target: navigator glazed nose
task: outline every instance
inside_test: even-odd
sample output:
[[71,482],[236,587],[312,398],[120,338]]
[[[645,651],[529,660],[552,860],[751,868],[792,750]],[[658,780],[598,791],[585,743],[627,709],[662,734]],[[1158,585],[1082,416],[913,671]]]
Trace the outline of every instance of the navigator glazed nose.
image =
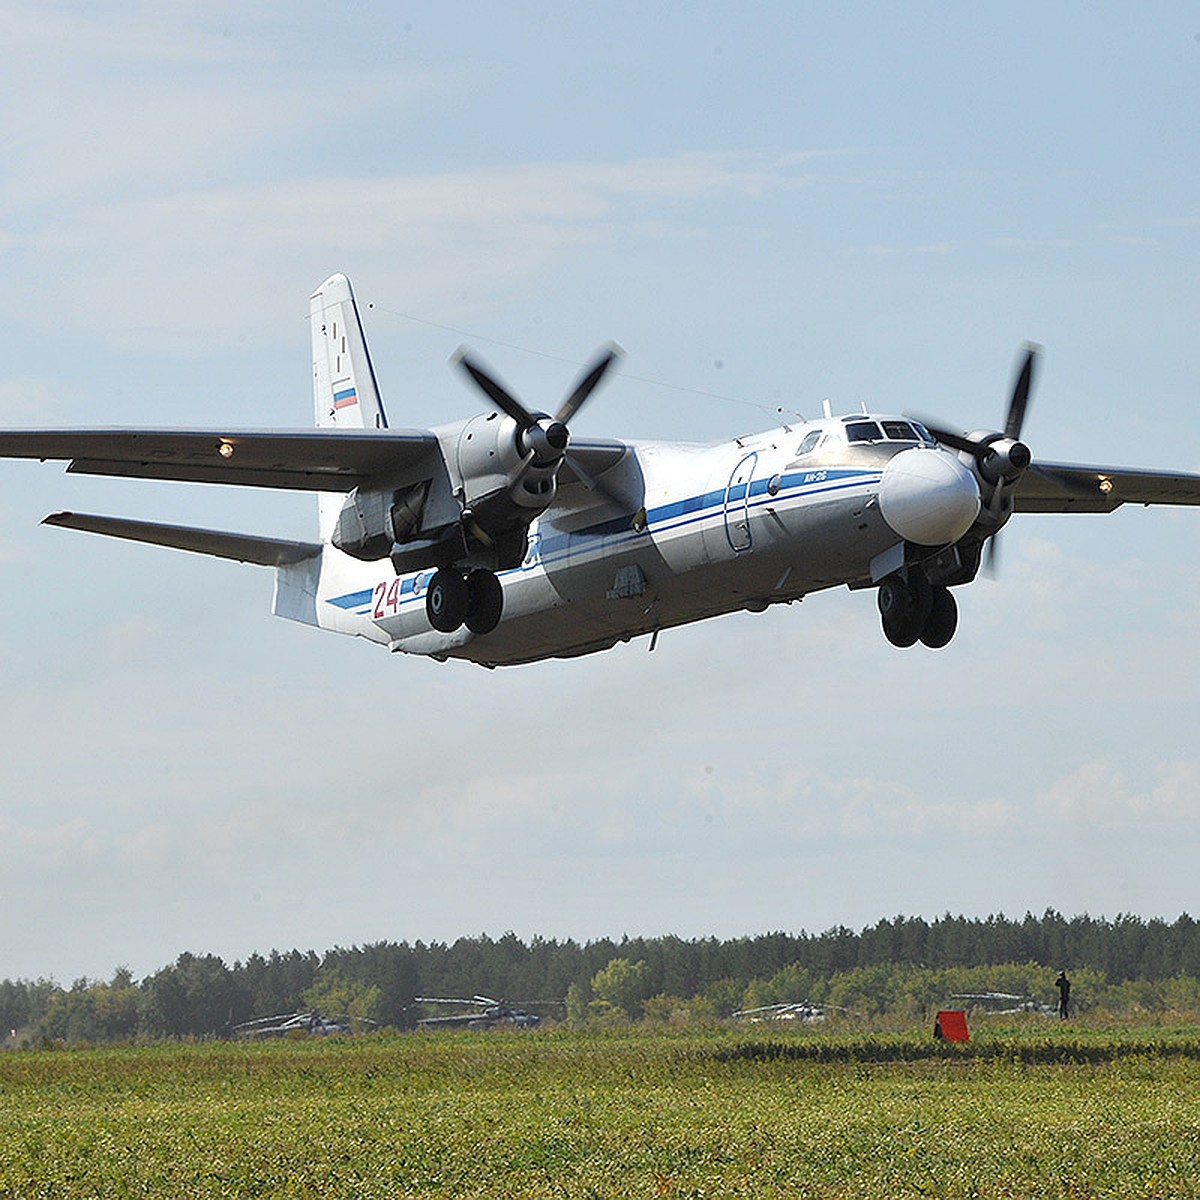
[[926,546],[944,545],[958,540],[974,523],[981,506],[978,484],[970,469],[956,456],[939,449],[912,448],[895,455],[884,468],[879,489],[879,505],[881,513],[890,528],[907,541]]

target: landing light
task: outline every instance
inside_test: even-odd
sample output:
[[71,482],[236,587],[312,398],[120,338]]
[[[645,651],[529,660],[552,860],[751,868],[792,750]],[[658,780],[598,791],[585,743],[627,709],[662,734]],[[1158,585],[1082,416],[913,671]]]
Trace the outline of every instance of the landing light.
[[218,446],[218,452],[222,457],[227,458],[231,457],[234,453],[235,448],[232,442],[222,440]]
[[1107,494],[1113,490],[1113,484],[1112,480],[1106,477],[1101,477],[1098,482],[1099,489],[1102,493]]

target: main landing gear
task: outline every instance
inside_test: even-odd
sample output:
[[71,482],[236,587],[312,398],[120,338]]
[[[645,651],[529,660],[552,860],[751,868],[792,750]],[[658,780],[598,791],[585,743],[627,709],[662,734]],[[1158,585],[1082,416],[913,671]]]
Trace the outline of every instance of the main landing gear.
[[465,624],[472,632],[481,635],[491,632],[499,624],[503,607],[503,589],[495,573],[485,569],[475,569],[466,574],[455,568],[442,568],[436,571],[429,583],[426,595],[426,610],[429,621],[433,628],[444,633],[454,632]]
[[910,647],[918,641],[933,649],[945,647],[954,636],[957,623],[957,605],[949,589],[943,586],[932,586],[923,572],[914,569],[905,577],[898,573],[885,577],[879,585],[877,599],[885,636],[896,647]]

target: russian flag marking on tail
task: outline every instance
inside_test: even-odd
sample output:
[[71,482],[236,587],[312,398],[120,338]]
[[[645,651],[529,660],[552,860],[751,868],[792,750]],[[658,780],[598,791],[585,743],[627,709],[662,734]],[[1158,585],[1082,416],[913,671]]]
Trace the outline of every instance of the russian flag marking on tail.
[[335,411],[358,405],[357,389],[353,386],[351,387],[333,392],[333,399]]

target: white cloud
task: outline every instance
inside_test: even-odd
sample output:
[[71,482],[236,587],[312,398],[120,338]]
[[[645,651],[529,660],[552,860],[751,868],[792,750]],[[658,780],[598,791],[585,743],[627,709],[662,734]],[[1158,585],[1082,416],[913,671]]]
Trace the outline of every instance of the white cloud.
[[1066,824],[1093,827],[1126,828],[1147,823],[1160,827],[1183,823],[1193,824],[1200,816],[1200,763],[1186,760],[1162,764],[1155,769],[1153,779],[1131,781],[1126,769],[1110,761],[1101,760],[1084,764],[1069,775],[1057,780],[1047,791],[1043,799],[1047,809],[1057,820]]
[[[552,164],[474,169],[416,177],[306,179],[83,204],[21,236],[14,272],[28,254],[40,264],[37,277],[6,290],[9,315],[67,331],[78,330],[127,350],[198,350],[214,341],[273,334],[293,328],[278,294],[302,295],[333,265],[371,260],[378,276],[400,272],[405,295],[419,297],[423,311],[436,310],[456,297],[500,287],[515,289],[576,247],[634,233],[659,207],[716,195],[750,197],[769,189],[799,186],[792,158],[687,153],[675,157],[592,164]],[[39,297],[36,311],[23,300],[31,291]]]
[[778,854],[810,839],[873,841],[936,835],[946,837],[995,832],[1015,826],[1019,817],[1013,805],[1001,797],[975,794],[980,789],[970,788],[949,796],[926,793],[893,778],[879,777],[853,772],[835,773],[827,768],[804,770],[793,766],[776,772],[760,769],[747,777],[737,777],[719,785],[709,776],[693,781],[693,787],[720,811],[726,830],[738,837],[749,831],[783,841],[766,853]]

